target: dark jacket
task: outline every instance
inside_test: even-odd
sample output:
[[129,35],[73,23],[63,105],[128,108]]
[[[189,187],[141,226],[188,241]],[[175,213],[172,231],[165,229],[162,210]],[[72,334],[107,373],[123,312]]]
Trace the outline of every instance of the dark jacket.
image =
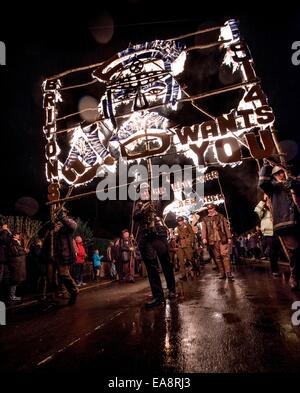
[[253,249],[257,248],[258,242],[258,236],[257,238],[256,234],[251,234],[250,238],[248,239],[247,240],[247,248],[249,249]]
[[152,202],[153,209],[153,223],[150,222],[152,221],[150,208],[144,208],[150,203],[147,201],[139,201],[134,212],[133,217],[134,221],[138,224],[139,228],[138,234],[136,239],[138,243],[142,240],[157,237],[163,237],[167,238],[167,229],[163,223],[162,214],[162,200],[157,200]]
[[73,233],[77,227],[77,223],[71,218],[64,216],[60,220],[63,225],[58,231],[58,232],[54,234],[54,258],[57,263],[63,265],[73,264],[76,260],[76,255],[73,243]]
[[120,249],[120,245],[118,245],[114,244],[111,248],[111,258],[113,262],[118,263],[121,261]]
[[125,239],[121,238],[120,241],[120,254],[122,262],[125,263],[130,261],[131,254],[130,249],[130,239]]
[[54,256],[55,255],[51,256],[51,241],[52,243],[51,236],[51,230],[49,229],[44,235],[43,243],[41,251],[40,263],[45,265],[48,264],[53,264],[55,263]]
[[5,230],[0,230],[0,263],[2,263],[6,264],[8,261],[8,251],[10,243],[11,243],[12,235],[9,231]]
[[271,175],[272,167],[268,165],[264,165],[260,170],[258,186],[270,197],[272,204],[273,227],[275,233],[280,234],[280,231],[286,228],[295,227],[299,222],[299,214],[290,191],[292,187],[295,191],[297,195],[299,195],[300,187],[300,183],[293,180],[289,180],[283,183],[275,181]]
[[10,285],[17,285],[22,282],[26,280],[26,254],[24,249],[20,242],[13,239],[10,244],[8,251],[9,259],[9,263]]
[[231,239],[231,233],[227,223],[226,219],[222,214],[218,213],[216,215],[212,216],[207,216],[203,219],[202,228],[202,240],[206,239],[209,245],[214,243],[214,234],[213,225],[214,221],[216,223],[216,227],[220,238],[221,243],[224,244],[228,243],[228,239]]
[[27,258],[27,274],[30,275],[35,278],[36,276],[45,275],[46,271],[42,250],[42,246],[38,244],[32,244],[30,248],[30,251]]

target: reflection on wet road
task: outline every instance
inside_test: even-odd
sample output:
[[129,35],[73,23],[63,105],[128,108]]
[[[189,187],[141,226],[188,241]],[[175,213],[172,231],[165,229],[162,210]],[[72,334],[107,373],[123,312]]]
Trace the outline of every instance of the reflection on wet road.
[[300,294],[291,292],[284,276],[274,279],[265,269],[241,267],[235,272],[235,283],[218,280],[216,273],[206,266],[201,276],[187,282],[177,284],[178,298],[156,308],[148,310],[142,306],[149,296],[148,280],[142,279],[133,285],[121,285],[117,283],[82,293],[76,305],[59,309],[43,316],[34,309],[11,314],[8,318],[7,326],[1,330],[0,345],[3,354],[1,364],[3,370],[38,374],[67,369],[73,371],[95,370],[104,374],[127,373],[151,374],[156,373],[237,373],[300,372],[300,327],[291,326],[292,302],[300,299]]

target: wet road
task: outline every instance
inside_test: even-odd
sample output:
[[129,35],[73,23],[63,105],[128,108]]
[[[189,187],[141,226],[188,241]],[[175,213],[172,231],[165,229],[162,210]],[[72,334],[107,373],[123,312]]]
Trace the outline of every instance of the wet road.
[[207,266],[199,277],[184,283],[177,282],[178,299],[147,311],[143,306],[150,295],[147,279],[141,279],[134,284],[111,284],[82,292],[74,306],[64,307],[43,315],[33,308],[8,313],[7,326],[0,328],[1,370],[20,374],[49,375],[55,371],[94,372],[113,375],[138,373],[139,375],[152,374],[199,373],[282,373],[300,371],[300,328],[291,324],[292,303],[300,299],[300,293],[292,293],[288,286],[287,277],[273,278],[264,267],[240,267],[234,272],[236,279],[234,283],[218,280],[217,275]]

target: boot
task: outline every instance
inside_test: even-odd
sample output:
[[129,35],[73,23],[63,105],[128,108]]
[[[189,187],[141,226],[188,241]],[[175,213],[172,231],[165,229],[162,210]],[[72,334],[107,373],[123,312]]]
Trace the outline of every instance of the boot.
[[164,298],[153,298],[153,300],[149,302],[148,301],[145,305],[146,308],[151,308],[161,305],[165,303]]
[[289,285],[292,291],[299,289],[298,288],[298,280],[297,278],[299,273],[298,270],[298,264],[297,259],[300,258],[300,256],[296,250],[290,250],[290,272]]
[[175,299],[176,297],[176,290],[175,289],[173,290],[169,290],[168,297],[168,299]]
[[228,280],[229,281],[234,281],[234,278],[231,272],[227,273],[226,272],[226,276]]
[[78,292],[72,292],[70,295],[69,302],[68,300],[68,305],[72,305],[76,303],[77,298],[78,294]]

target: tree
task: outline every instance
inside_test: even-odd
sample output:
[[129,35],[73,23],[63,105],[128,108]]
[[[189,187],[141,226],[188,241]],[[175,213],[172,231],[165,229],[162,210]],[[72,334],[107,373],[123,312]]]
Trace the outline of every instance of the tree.
[[29,248],[30,244],[37,237],[38,233],[42,226],[42,222],[38,220],[34,220],[28,217],[20,216],[5,216],[1,215],[0,218],[1,222],[7,222],[9,227],[12,232],[19,231],[22,235],[25,248]]
[[74,236],[74,237],[79,236],[82,238],[84,246],[87,247],[89,247],[93,245],[94,241],[94,235],[90,227],[89,227],[87,222],[84,222],[79,218],[76,219],[77,227],[75,231]]

